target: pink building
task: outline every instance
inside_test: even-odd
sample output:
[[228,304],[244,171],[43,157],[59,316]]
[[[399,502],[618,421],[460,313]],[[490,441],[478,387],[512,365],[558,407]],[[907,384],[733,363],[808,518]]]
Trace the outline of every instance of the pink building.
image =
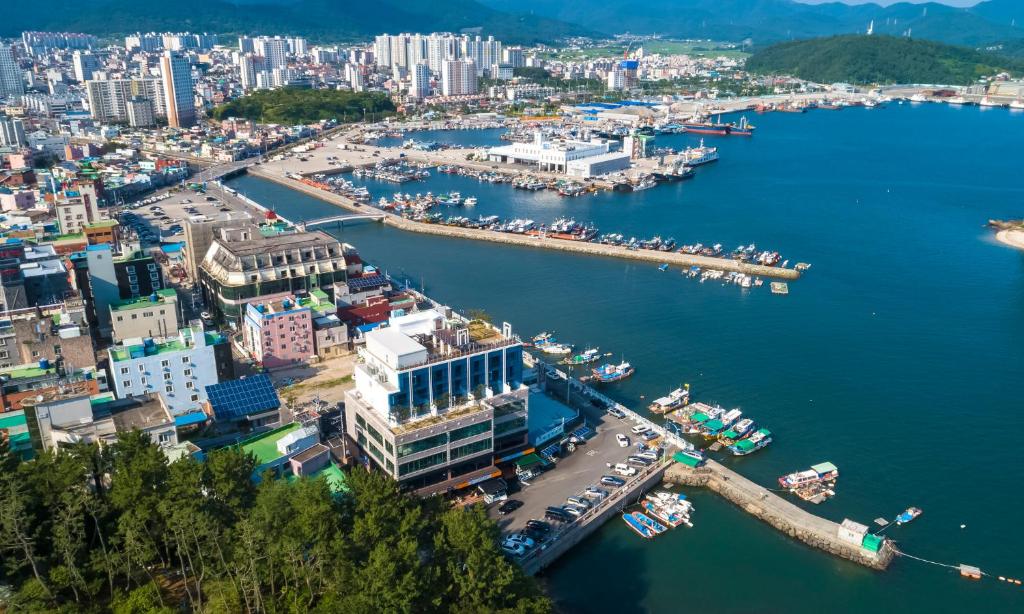
[[18,190],[16,191],[4,188],[0,188],[0,210],[7,212],[30,209],[34,208],[36,203],[35,192],[32,190]]
[[247,304],[243,327],[243,342],[253,359],[270,369],[307,361],[315,353],[312,308],[308,300],[299,301],[293,295],[285,298],[266,302],[255,302]]

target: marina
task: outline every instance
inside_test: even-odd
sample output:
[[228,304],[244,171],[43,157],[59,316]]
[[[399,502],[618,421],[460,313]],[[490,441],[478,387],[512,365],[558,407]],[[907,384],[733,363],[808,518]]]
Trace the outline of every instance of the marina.
[[[1000,182],[1012,157],[997,155],[978,165],[928,157],[947,140],[981,132],[992,136],[994,152],[1009,152],[1019,136],[1001,112],[936,105],[890,105],[884,109],[757,116],[756,138],[716,142],[723,159],[706,170],[744,178],[726,190],[703,177],[686,185],[691,195],[682,209],[629,200],[584,214],[577,210],[553,209],[548,219],[570,214],[603,228],[618,228],[600,216],[622,216],[622,229],[638,236],[659,227],[680,238],[692,227],[730,247],[757,238],[814,261],[814,271],[786,301],[707,288],[696,294],[657,266],[484,244],[453,244],[438,236],[402,234],[385,225],[346,226],[343,236],[393,272],[402,270],[454,304],[485,309],[531,331],[557,327],[561,339],[590,343],[626,355],[638,373],[604,392],[636,408],[676,387],[683,370],[700,398],[725,400],[749,408],[777,437],[772,445],[746,458],[718,460],[757,482],[770,487],[778,476],[818,460],[831,459],[845,472],[841,497],[820,507],[830,519],[892,517],[912,502],[927,512],[901,529],[902,550],[933,560],[977,562],[985,570],[1016,571],[1017,545],[1003,537],[1017,493],[993,497],[1016,471],[1003,450],[992,450],[992,460],[1011,471],[1000,478],[971,471],[935,449],[971,450],[984,436],[979,422],[962,420],[964,406],[1016,429],[1020,419],[1004,412],[1006,385],[1022,367],[1016,350],[1020,257],[988,239],[981,226],[988,217],[1020,217],[1011,205],[1015,192]],[[893,565],[883,581],[850,565],[829,564],[822,554],[793,543],[707,490],[684,488],[702,512],[696,530],[670,532],[646,541],[625,527],[620,512],[544,574],[561,603],[582,603],[594,581],[609,587],[609,606],[628,609],[636,604],[636,590],[621,583],[621,569],[635,569],[645,576],[643,609],[677,608],[679,568],[686,568],[688,582],[714,584],[725,566],[770,602],[790,603],[794,612],[815,612],[821,603],[790,601],[796,583],[820,586],[853,609],[877,607],[1012,611],[1020,595],[1004,585],[977,592],[969,582],[943,578],[944,570],[910,561]],[[271,184],[271,191],[256,192],[254,176],[241,182],[248,194],[294,219],[328,215],[333,206]],[[721,611],[721,598],[700,591],[686,594],[690,608]],[[821,164],[841,143],[849,164],[840,171]],[[822,181],[800,187],[788,171],[804,166]],[[948,481],[969,475],[971,498],[950,491]],[[542,206],[593,205],[610,193]],[[952,372],[939,359],[951,351],[961,358]],[[863,426],[871,419],[886,422],[884,434]],[[912,129],[920,138],[896,143],[894,136]],[[669,196],[659,188],[623,198]],[[871,403],[862,402],[865,385],[878,387]],[[950,334],[935,335],[936,327],[959,321]],[[583,563],[597,557],[606,563],[597,571]],[[941,136],[924,128],[945,125]]]

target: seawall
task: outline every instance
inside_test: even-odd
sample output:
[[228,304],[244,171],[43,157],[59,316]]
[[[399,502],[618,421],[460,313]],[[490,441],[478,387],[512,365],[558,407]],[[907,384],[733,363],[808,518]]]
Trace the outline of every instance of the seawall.
[[[619,246],[548,238],[530,237],[522,235],[417,222],[385,212],[385,223],[405,231],[527,247],[586,254],[595,256],[619,258],[685,267],[696,266],[703,268],[742,272],[749,275],[790,280],[798,279],[801,274],[796,270],[745,263],[729,258],[719,258],[670,252],[647,250],[632,250]],[[372,210],[375,214],[381,210],[368,206],[361,205],[343,196],[270,173],[262,169],[250,168],[249,172],[255,176],[273,181],[343,208],[362,213]]]
[[888,539],[879,552],[873,552],[839,539],[839,524],[812,514],[714,461],[708,460],[703,467],[693,469],[677,463],[668,468],[665,474],[665,481],[686,486],[708,488],[753,516],[765,522],[783,533],[808,545],[875,570],[886,570],[895,553]]

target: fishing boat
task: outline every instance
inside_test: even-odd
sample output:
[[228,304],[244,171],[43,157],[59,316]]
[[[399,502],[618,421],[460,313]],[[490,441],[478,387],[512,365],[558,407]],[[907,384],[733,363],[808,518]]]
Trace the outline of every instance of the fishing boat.
[[684,406],[688,403],[690,394],[688,384],[687,386],[675,389],[666,396],[654,400],[649,407],[652,412],[662,414]]
[[476,197],[468,197],[462,202],[466,206],[474,206],[477,204],[478,200]]
[[672,528],[677,527],[689,519],[672,511],[665,506],[658,505],[651,501],[645,501],[643,505],[644,510],[649,514]]
[[642,523],[630,513],[624,513],[622,517],[626,524],[635,532],[642,537],[647,539],[654,538],[654,531]]
[[829,482],[836,480],[839,474],[837,467],[833,464],[829,462],[823,462],[813,466],[808,470],[791,473],[781,477],[778,479],[779,485],[786,489],[795,489],[812,483]]
[[600,359],[601,355],[597,348],[591,348],[570,357],[565,358],[562,362],[569,365],[581,365],[593,363]]
[[665,526],[645,514],[641,512],[632,512],[634,518],[644,525],[652,530],[656,535],[664,532],[667,530]]
[[619,381],[633,375],[635,369],[627,362],[623,362],[617,365],[606,364],[592,370],[593,380],[599,383],[610,383]]
[[1006,106],[1005,104],[994,100],[986,96],[980,100],[979,105],[983,107],[1001,107]]
[[664,272],[668,270],[669,266],[666,262],[658,266],[659,271]]
[[729,446],[729,449],[732,454],[738,456],[748,455],[769,445],[772,441],[772,436],[769,430],[765,429],[759,429],[748,437],[744,438]]
[[897,516],[895,520],[898,525],[908,523],[920,516],[922,512],[921,508],[913,507],[909,507],[909,508]]
[[572,349],[571,345],[554,342],[549,340],[544,342],[535,344],[536,348],[547,354],[559,355],[563,355],[571,353]]

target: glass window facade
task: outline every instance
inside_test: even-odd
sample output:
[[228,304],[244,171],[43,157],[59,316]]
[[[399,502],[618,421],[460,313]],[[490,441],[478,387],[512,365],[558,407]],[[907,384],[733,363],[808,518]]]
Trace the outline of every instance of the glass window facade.
[[484,422],[453,430],[449,432],[450,440],[453,442],[491,431],[491,421],[486,421]]
[[447,453],[443,451],[438,453],[419,459],[405,463],[399,465],[398,475],[402,476],[429,468],[438,465],[443,464],[447,462]]
[[463,446],[451,450],[451,459],[454,460],[482,452],[491,448],[491,439],[489,438]]
[[448,433],[441,434],[404,444],[397,445],[397,455],[399,458],[448,444]]

